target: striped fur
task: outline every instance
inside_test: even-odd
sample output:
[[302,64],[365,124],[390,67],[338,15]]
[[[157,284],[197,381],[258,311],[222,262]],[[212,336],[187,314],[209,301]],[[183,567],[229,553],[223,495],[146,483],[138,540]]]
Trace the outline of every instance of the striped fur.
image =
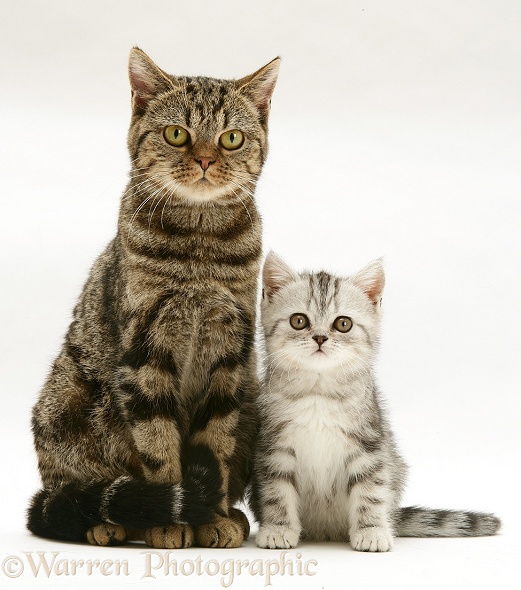
[[[384,276],[381,262],[374,262],[352,277],[343,279],[324,272],[297,274],[276,255],[270,252],[265,263],[263,275],[264,287],[261,313],[267,354],[266,370],[259,400],[261,428],[256,450],[251,506],[261,526],[255,542],[263,548],[288,548],[296,546],[300,539],[348,541],[356,551],[390,551],[395,536],[474,536],[495,534],[501,524],[495,516],[483,513],[428,509],[416,507],[399,508],[405,482],[406,466],[398,451],[372,375],[372,365],[377,350]],[[300,323],[303,329],[295,329],[290,320],[295,314],[308,319]],[[348,326],[353,326],[344,333],[334,326]]]
[[[236,546],[243,541],[245,522],[231,507],[242,495],[250,474],[251,448],[255,433],[256,361],[253,349],[258,268],[261,251],[261,221],[254,202],[254,190],[267,153],[267,120],[279,59],[240,81],[168,76],[137,47],[130,53],[129,72],[132,95],[132,117],[128,137],[131,164],[130,181],[121,201],[117,234],[94,264],[78,303],[62,349],[33,410],[33,433],[44,490],[35,495],[29,513],[28,528],[39,535],[68,539],[83,539],[102,544],[127,537],[124,527],[143,529],[140,534],[156,547],[188,546],[193,540],[204,546]],[[219,142],[221,134],[240,129],[245,139],[238,149],[228,150]],[[189,140],[178,147],[166,141],[165,129],[174,125],[186,130]]]
[[30,530],[39,536],[75,541],[83,539],[90,529],[101,523],[120,525],[129,529],[145,529],[185,523],[201,525],[206,523],[211,511],[221,499],[219,467],[215,459],[208,449],[200,448],[206,456],[206,467],[202,467],[204,462],[200,452],[197,463],[190,465],[184,474],[183,482],[173,485],[169,483],[155,483],[125,475],[111,481],[73,482],[53,488],[46,488],[36,493],[31,502],[28,524]]

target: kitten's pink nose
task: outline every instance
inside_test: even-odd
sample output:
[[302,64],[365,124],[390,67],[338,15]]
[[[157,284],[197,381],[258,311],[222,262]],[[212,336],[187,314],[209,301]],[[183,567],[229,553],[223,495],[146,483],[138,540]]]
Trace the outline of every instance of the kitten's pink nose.
[[328,340],[328,337],[324,335],[316,335],[312,337],[317,343],[319,346],[320,347],[324,342]]
[[209,157],[204,157],[202,156],[195,159],[198,161],[200,165],[203,170],[207,170],[209,168],[210,164],[214,162],[215,161],[213,158]]

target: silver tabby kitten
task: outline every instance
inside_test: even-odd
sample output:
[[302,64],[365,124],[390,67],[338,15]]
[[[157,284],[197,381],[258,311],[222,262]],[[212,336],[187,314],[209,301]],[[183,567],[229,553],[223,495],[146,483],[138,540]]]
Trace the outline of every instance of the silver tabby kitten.
[[263,269],[263,297],[261,310],[268,363],[259,401],[261,426],[256,454],[251,506],[261,526],[256,539],[258,547],[287,548],[296,546],[301,538],[316,540],[349,541],[355,550],[384,552],[392,549],[394,536],[474,536],[495,534],[501,523],[494,515],[471,512],[426,509],[417,507],[399,508],[407,468],[397,450],[393,435],[382,409],[372,373],[372,366],[377,348],[385,273],[380,261],[374,262],[350,278],[339,278],[324,272],[297,274],[273,253],[269,253]]

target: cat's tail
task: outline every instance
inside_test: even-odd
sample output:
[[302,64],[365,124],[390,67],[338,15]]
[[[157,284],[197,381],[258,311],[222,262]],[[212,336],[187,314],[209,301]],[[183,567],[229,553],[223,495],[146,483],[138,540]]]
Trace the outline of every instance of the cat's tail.
[[41,489],[33,497],[29,506],[27,528],[38,536],[69,541],[85,541],[87,530],[101,523],[118,524],[131,529],[143,529],[180,523],[189,523],[196,526],[209,522],[214,509],[222,498],[219,468],[214,456],[206,447],[193,447],[191,461],[185,468],[182,482],[177,484],[155,483],[128,476],[122,476],[114,480],[99,480],[88,482],[77,481],[54,487]]
[[402,508],[397,511],[395,524],[396,536],[401,537],[453,537],[476,536],[487,536],[496,534],[500,528],[502,522],[493,514],[469,511],[447,510],[432,509],[415,506]]

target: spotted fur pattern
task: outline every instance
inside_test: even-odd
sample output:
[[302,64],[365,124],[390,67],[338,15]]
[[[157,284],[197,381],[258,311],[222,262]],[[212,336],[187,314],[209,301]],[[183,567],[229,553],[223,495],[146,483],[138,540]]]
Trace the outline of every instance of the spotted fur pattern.
[[[121,201],[117,234],[95,263],[78,302],[64,344],[34,408],[32,425],[43,489],[32,499],[27,526],[36,534],[63,539],[83,539],[102,544],[111,537],[116,543],[127,537],[124,527],[135,528],[155,547],[188,546],[194,539],[202,545],[239,546],[247,529],[230,507],[242,496],[249,476],[255,424],[256,361],[253,349],[258,268],[261,251],[261,224],[253,193],[267,153],[267,118],[280,60],[276,59],[250,76],[237,80],[168,76],[137,47],[130,53],[129,72],[132,94],[132,117],[128,137],[131,164],[130,181]],[[180,125],[190,136],[182,147],[166,142],[164,129]],[[227,150],[219,141],[221,134],[239,129],[245,138],[239,149]]]
[[[398,451],[372,375],[372,365],[377,349],[384,275],[381,261],[374,262],[350,278],[336,277],[324,272],[297,274],[273,253],[269,253],[263,272],[264,288],[261,314],[267,354],[266,370],[259,400],[261,428],[255,456],[255,469],[251,505],[261,526],[255,542],[262,548],[288,548],[296,546],[300,539],[349,541],[354,549],[362,551],[390,551],[395,536],[473,536],[495,534],[500,522],[494,515],[471,512],[427,509],[418,507],[399,508],[406,475],[406,466]],[[345,332],[336,327],[348,326]]]

